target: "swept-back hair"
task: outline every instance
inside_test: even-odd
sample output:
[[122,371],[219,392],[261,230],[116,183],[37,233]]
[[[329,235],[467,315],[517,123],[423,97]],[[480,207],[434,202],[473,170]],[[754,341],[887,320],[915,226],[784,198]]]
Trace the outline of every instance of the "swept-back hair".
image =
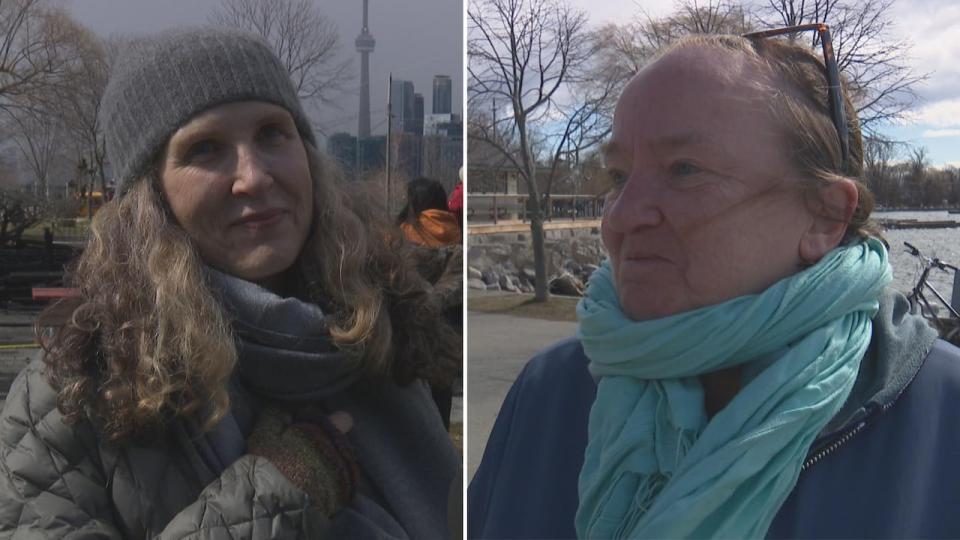
[[[37,321],[48,379],[59,389],[58,405],[69,422],[90,417],[111,440],[120,440],[158,428],[175,416],[196,415],[209,429],[229,410],[227,384],[238,359],[228,315],[206,283],[202,262],[191,240],[176,222],[159,189],[158,166],[153,166],[121,197],[109,202],[95,216],[85,251],[68,274],[67,284],[80,290],[79,296],[51,307]],[[401,385],[420,377],[439,384],[451,383],[458,369],[461,347],[458,335],[442,321],[440,302],[405,257],[405,245],[382,214],[371,204],[346,194],[341,175],[330,159],[305,142],[314,190],[312,228],[292,273],[305,300],[315,302],[332,315],[329,334],[336,345],[359,362],[370,380],[391,377]],[[63,312],[70,313],[65,323],[56,319]],[[54,328],[47,336],[43,328]]]
[[849,222],[843,243],[865,236],[882,237],[869,218],[874,206],[874,197],[865,183],[862,136],[858,119],[845,82],[841,80],[841,93],[844,104],[849,142],[849,155],[846,163],[843,162],[838,133],[831,116],[824,60],[807,48],[783,39],[768,38],[752,39],[729,35],[694,35],[683,38],[660,52],[657,58],[677,49],[694,48],[710,48],[736,52],[744,55],[758,70],[758,80],[768,76],[774,85],[765,85],[771,92],[768,102],[772,116],[780,123],[794,168],[804,180],[799,187],[806,192],[808,202],[819,208],[819,188],[844,178],[853,181],[858,191],[858,203]]

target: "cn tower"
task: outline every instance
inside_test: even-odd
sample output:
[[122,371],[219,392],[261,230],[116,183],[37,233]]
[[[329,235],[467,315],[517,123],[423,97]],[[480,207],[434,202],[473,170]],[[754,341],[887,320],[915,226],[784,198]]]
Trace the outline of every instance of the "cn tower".
[[368,0],[363,0],[363,16],[362,29],[355,41],[356,49],[361,55],[361,80],[359,110],[358,139],[370,136],[370,90],[369,67],[369,55],[373,52],[375,45],[375,41],[368,29]]

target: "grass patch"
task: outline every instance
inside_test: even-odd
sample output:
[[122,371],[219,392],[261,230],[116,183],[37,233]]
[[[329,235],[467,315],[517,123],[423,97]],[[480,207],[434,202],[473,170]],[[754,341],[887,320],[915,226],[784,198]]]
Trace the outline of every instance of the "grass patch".
[[44,241],[44,229],[49,227],[54,234],[55,240],[65,236],[69,236],[73,237],[86,235],[89,229],[89,222],[84,218],[61,219],[44,221],[33,226],[25,230],[22,237],[27,240]]
[[498,294],[496,295],[471,295],[468,299],[468,309],[472,311],[501,314],[522,317],[556,321],[565,321],[576,322],[575,308],[580,298],[557,296],[551,296],[547,302],[535,302],[531,294]]

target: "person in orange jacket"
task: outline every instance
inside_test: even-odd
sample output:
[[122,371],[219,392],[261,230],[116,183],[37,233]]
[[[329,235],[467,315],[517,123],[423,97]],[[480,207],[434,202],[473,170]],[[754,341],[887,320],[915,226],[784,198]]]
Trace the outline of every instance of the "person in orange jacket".
[[450,195],[447,202],[447,209],[456,216],[462,231],[463,227],[463,179],[464,167],[461,165],[459,172],[459,181]]
[[[432,284],[443,305],[446,320],[455,329],[462,332],[462,255],[460,223],[456,215],[447,209],[447,195],[443,186],[436,180],[420,177],[409,182],[407,189],[407,203],[396,218],[404,235],[409,242],[421,246],[413,253],[417,258],[417,267],[423,277]],[[431,385],[431,393],[439,411],[445,427],[449,430],[454,390],[453,385]]]
[[437,247],[460,244],[461,234],[459,223],[456,216],[447,209],[447,195],[442,185],[437,181],[422,177],[409,181],[407,189],[407,203],[401,211],[397,220],[406,238],[411,242],[429,247]]

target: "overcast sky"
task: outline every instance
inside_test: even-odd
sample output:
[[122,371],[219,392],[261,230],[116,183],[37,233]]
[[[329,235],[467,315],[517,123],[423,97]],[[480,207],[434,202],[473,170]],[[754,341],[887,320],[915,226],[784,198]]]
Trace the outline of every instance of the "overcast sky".
[[[392,71],[395,79],[412,80],[416,92],[424,95],[426,112],[431,112],[433,75],[440,74],[451,76],[453,83],[453,107],[455,114],[462,111],[462,79],[463,63],[462,32],[463,24],[462,5],[459,0],[369,0],[369,28],[377,43],[370,60],[371,96],[371,127],[375,135],[386,132],[386,100],[388,75]],[[65,0],[65,4],[81,23],[102,36],[147,34],[178,26],[203,24],[221,0]],[[355,134],[357,129],[359,76],[360,60],[353,43],[362,26],[362,0],[317,0],[318,7],[339,29],[342,58],[352,58],[353,80],[346,85],[347,91],[337,99],[337,107],[322,111],[315,121],[319,130],[328,133],[347,131]]]
[[930,73],[930,79],[918,89],[922,102],[915,115],[903,125],[890,129],[892,135],[929,148],[934,164],[951,163],[960,167],[960,60],[960,4],[950,0],[897,0],[896,9],[899,32],[914,43],[912,54],[917,71]]
[[[385,132],[385,104],[388,73],[414,82],[416,90],[425,96],[425,109],[430,111],[433,74],[452,75],[455,113],[462,110],[462,3],[458,0],[370,0],[370,29],[377,41],[375,52],[371,55],[371,93],[372,125],[376,134]],[[930,73],[930,79],[918,89],[922,101],[908,122],[884,129],[892,137],[928,147],[933,164],[960,163],[960,3],[953,0],[895,0],[890,18],[896,22],[892,30],[897,37],[905,37],[914,43],[912,64],[919,73]],[[203,23],[220,0],[64,0],[80,21],[101,35],[149,33],[180,25]],[[654,16],[669,13],[675,4],[674,0],[569,0],[587,12],[593,25],[609,22],[625,22],[642,10]],[[359,57],[352,44],[361,27],[362,0],[318,0],[318,6],[340,29],[341,53],[344,58],[353,58],[353,73],[359,73]],[[316,121],[325,132],[356,131],[359,75],[348,84],[348,91],[338,99],[337,109],[324,111]]]
[[[917,89],[921,99],[917,109],[909,120],[900,125],[884,127],[881,131],[895,139],[928,147],[932,164],[936,165],[953,164],[960,167],[960,3],[955,0],[894,0],[890,20],[895,21],[891,33],[898,39],[906,38],[913,43],[911,65],[920,73],[930,73],[930,79]],[[571,4],[586,11],[593,26],[611,22],[622,23],[629,20],[642,9],[652,16],[660,16],[670,13],[675,4],[674,0],[570,0]]]

